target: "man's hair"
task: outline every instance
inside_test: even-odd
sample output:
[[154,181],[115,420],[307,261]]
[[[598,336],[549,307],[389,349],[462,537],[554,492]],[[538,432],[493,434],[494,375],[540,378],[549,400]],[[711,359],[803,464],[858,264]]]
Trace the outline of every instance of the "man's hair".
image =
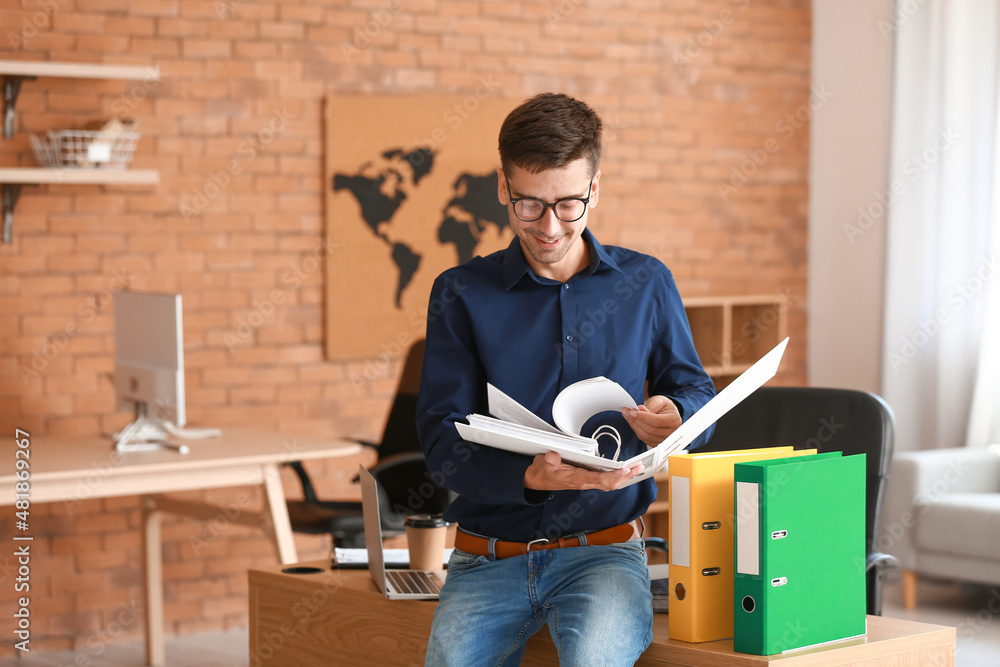
[[528,99],[509,114],[501,127],[498,142],[502,168],[508,173],[512,165],[533,173],[562,167],[581,158],[589,160],[592,176],[598,170],[602,148],[602,121],[595,111],[585,103],[563,94],[543,93]]

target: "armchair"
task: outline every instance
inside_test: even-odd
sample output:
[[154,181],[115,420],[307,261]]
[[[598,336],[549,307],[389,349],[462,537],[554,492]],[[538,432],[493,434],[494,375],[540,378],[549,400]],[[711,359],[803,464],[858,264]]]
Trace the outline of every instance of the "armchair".
[[733,450],[784,445],[791,445],[798,449],[814,448],[820,451],[841,451],[846,455],[867,454],[866,499],[866,549],[867,605],[869,614],[881,615],[883,567],[895,564],[895,558],[877,551],[881,536],[881,512],[893,449],[893,418],[891,410],[884,400],[874,394],[853,390],[806,387],[762,387],[734,407],[718,421],[711,441],[694,451],[700,452]]
[[994,451],[960,448],[899,453],[892,463],[892,481],[888,489],[881,547],[898,557],[902,570],[903,602],[905,610],[916,607],[918,574],[993,585],[1000,585],[1000,455]]

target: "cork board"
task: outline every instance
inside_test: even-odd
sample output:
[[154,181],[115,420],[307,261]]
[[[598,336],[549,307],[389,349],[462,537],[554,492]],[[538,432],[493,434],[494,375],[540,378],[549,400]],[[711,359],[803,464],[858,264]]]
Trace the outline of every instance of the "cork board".
[[353,360],[403,356],[411,343],[424,335],[430,289],[435,278],[446,268],[507,246],[512,238],[505,207],[497,199],[497,137],[501,123],[517,102],[497,98],[486,82],[474,94],[462,96],[329,96],[325,106],[325,207],[327,247],[331,249],[326,266],[326,352],[328,360]]

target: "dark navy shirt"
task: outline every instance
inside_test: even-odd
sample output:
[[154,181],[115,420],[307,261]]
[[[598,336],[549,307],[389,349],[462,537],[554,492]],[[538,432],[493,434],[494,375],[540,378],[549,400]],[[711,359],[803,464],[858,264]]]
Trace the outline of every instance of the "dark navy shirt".
[[[417,426],[432,478],[459,494],[444,515],[474,533],[520,542],[606,528],[630,521],[643,514],[657,493],[652,478],[617,491],[537,491],[523,488],[524,475],[533,458],[461,440],[453,423],[472,413],[488,414],[487,381],[551,424],[551,406],[558,392],[577,381],[601,375],[617,382],[641,405],[647,395],[663,395],[675,400],[685,420],[715,395],[713,383],[703,369],[694,347],[686,315],[671,273],[659,260],[627,249],[601,246],[587,229],[581,238],[590,248],[590,265],[564,283],[538,276],[530,269],[516,236],[508,248],[445,271],[436,279],[430,296],[423,370],[418,400]],[[599,424],[612,424],[622,434],[622,461],[647,449],[619,413],[602,413],[583,430],[585,435]],[[602,437],[602,454],[614,453],[611,439]],[[711,434],[711,429],[692,445],[696,446]]]

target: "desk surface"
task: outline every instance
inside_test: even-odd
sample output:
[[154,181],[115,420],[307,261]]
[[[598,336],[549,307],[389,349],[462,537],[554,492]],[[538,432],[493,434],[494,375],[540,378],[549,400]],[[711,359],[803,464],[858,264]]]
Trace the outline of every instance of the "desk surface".
[[[330,570],[326,560],[302,564],[325,569],[319,574],[283,574],[281,565],[250,570],[251,653],[257,655],[261,665],[320,664],[300,660],[324,660],[335,654],[343,665],[397,664],[401,658],[421,665],[435,603],[423,601],[389,601],[376,589],[367,570]],[[953,665],[956,628],[869,615],[867,636],[775,656],[759,656],[734,652],[732,639],[696,644],[668,639],[669,614],[654,614],[654,641],[638,662],[639,666],[668,665],[750,667],[775,664],[784,667],[831,667],[837,665],[934,665],[938,667]],[[524,667],[557,664],[558,658],[546,628],[529,640]],[[294,635],[295,641],[283,640]]]
[[[138,452],[116,452],[110,438],[99,436],[77,438],[39,435],[30,437],[30,477],[32,502],[43,502],[83,497],[104,497],[165,492],[236,485],[261,481],[252,477],[262,464],[347,456],[360,452],[360,444],[336,439],[289,435],[249,428],[226,428],[220,437],[197,440],[173,440],[189,445],[190,453],[184,454],[168,449]],[[17,480],[13,472],[16,444],[12,437],[0,441],[0,460],[6,462],[0,467],[6,474],[0,475],[0,506],[14,503],[14,485]],[[206,484],[201,475],[213,475],[217,483]]]

